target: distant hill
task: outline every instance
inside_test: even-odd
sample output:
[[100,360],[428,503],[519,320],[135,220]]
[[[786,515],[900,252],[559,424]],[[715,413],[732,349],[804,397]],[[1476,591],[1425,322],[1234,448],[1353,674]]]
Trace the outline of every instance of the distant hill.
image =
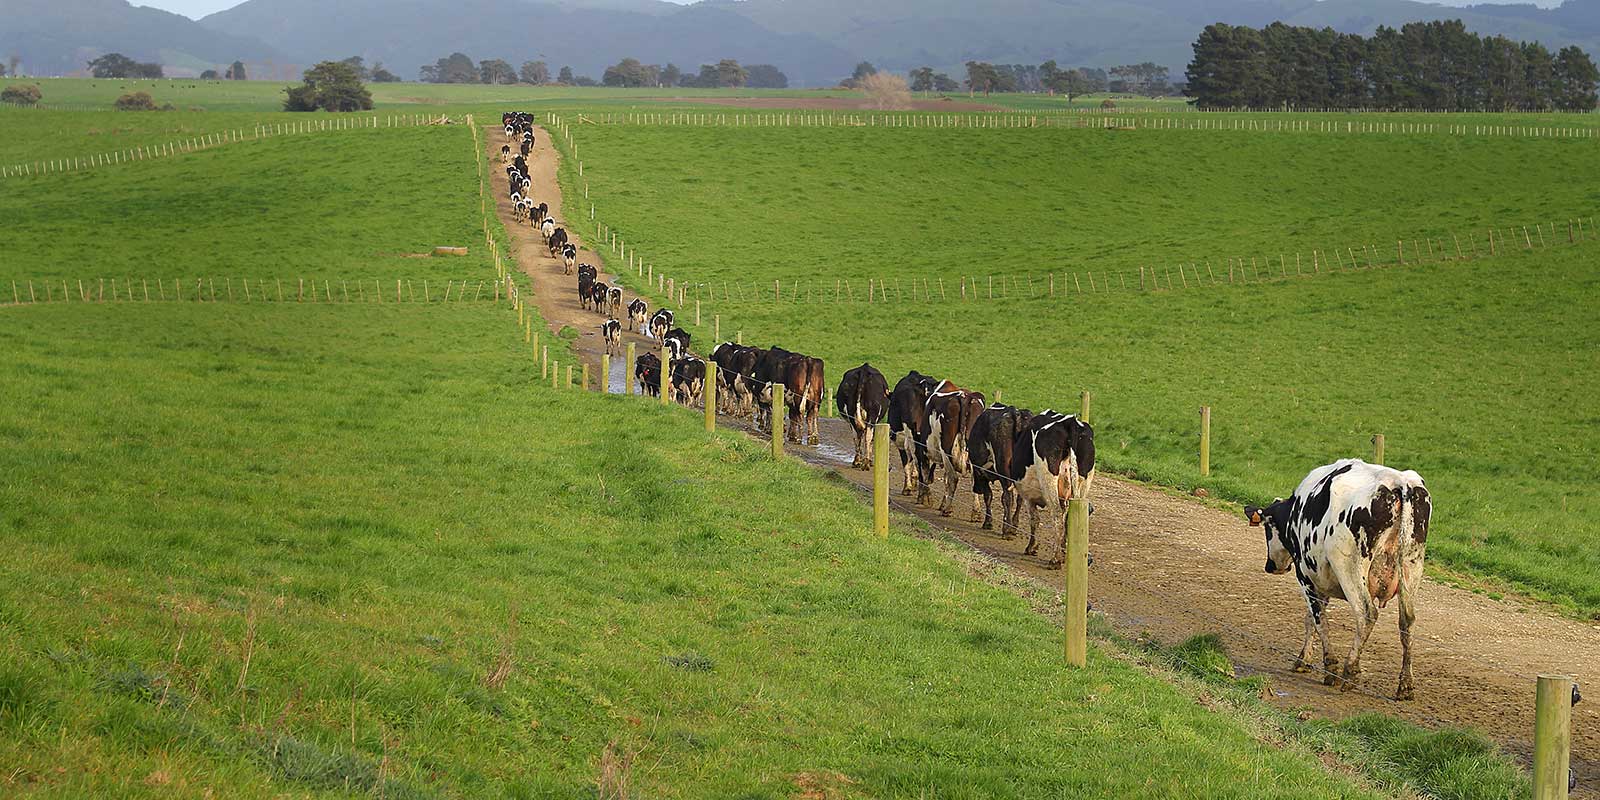
[[282,58],[278,51],[256,38],[221,34],[183,16],[149,8],[133,6],[125,0],[0,0],[0,61],[14,54],[21,59],[21,70],[37,75],[61,75],[83,70],[88,61],[107,52],[118,52],[140,61],[157,61],[175,68],[197,71],[238,60],[261,62]]
[[656,0],[253,0],[196,22],[118,0],[0,0],[0,56],[17,51],[35,73],[63,73],[106,50],[172,63],[276,62],[279,73],[323,59],[361,55],[413,80],[419,67],[458,50],[476,59],[541,60],[598,78],[606,66],[631,55],[648,63],[674,63],[687,72],[722,58],[778,65],[796,85],[833,85],[863,59],[899,73],[926,64],[960,77],[966,60],[1036,64],[1052,58],[1064,66],[1101,66],[1154,60],[1180,77],[1191,56],[1190,45],[1203,26],[1216,22],[1260,26],[1275,21],[1367,34],[1379,25],[1399,26],[1412,21],[1460,18],[1472,31],[1540,41],[1553,48],[1575,43],[1600,56],[1600,0],[1569,0],[1558,9],[1543,10],[1531,5],[1480,5],[1461,9],[1405,0],[863,0],[707,0],[687,6]]

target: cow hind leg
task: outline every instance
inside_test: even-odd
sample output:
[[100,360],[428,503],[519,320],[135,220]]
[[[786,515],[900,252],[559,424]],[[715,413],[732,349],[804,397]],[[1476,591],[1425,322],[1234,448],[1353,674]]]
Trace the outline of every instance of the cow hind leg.
[[1024,555],[1037,555],[1037,542],[1038,508],[1030,503],[1029,507],[1030,527],[1027,545],[1023,551]]
[[1414,588],[1408,590],[1403,579],[1399,596],[1399,633],[1402,652],[1402,661],[1400,675],[1395,695],[1395,700],[1406,701],[1413,700],[1415,695],[1412,673],[1411,628],[1415,621]]

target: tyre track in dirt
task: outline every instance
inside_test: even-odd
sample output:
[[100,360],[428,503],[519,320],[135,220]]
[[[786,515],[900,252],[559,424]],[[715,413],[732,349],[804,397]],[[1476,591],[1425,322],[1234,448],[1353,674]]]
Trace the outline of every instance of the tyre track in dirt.
[[[1389,701],[1400,669],[1396,614],[1386,609],[1362,658],[1363,671],[1351,692],[1323,686],[1314,676],[1290,671],[1299,643],[1305,604],[1292,577],[1265,575],[1263,536],[1239,516],[1154,488],[1103,474],[1096,482],[1095,513],[1091,526],[1090,602],[1117,630],[1129,636],[1147,634],[1168,645],[1198,633],[1219,633],[1240,674],[1269,676],[1273,705],[1333,719],[1374,710],[1432,727],[1444,723],[1477,728],[1528,763],[1531,759],[1534,679],[1538,673],[1574,674],[1586,685],[1600,651],[1600,625],[1562,618],[1510,599],[1498,601],[1425,578],[1413,638],[1417,700],[1408,702]],[[537,231],[512,219],[505,175],[496,156],[504,135],[492,126],[484,128],[497,210],[516,247],[519,268],[532,281],[536,306],[553,331],[569,325],[582,333],[572,346],[585,362],[598,366],[604,348],[598,327],[605,318],[579,307],[575,275],[563,275],[561,260],[549,256]],[[1060,589],[1062,573],[1021,552],[1027,537],[1005,539],[968,521],[968,492],[958,492],[957,514],[946,518],[899,495],[899,462],[891,453],[891,504],[1041,583]],[[1572,767],[1578,778],[1577,797],[1600,798],[1600,703],[1590,700],[1573,709]],[[535,199],[545,202],[579,248],[579,262],[597,263],[580,224],[568,226],[556,176],[559,156],[541,126],[529,164]],[[792,455],[834,473],[870,494],[871,473],[850,468],[854,436],[844,420],[823,419],[820,446],[789,448]],[[1342,660],[1353,637],[1348,606],[1339,602],[1329,614],[1335,651]],[[607,387],[620,393],[625,365],[615,362]],[[656,343],[625,328],[624,337],[649,353]],[[718,424],[754,432],[747,421],[723,416]],[[625,305],[641,281],[624,275]],[[853,365],[828,365],[832,380]],[[616,285],[616,276],[602,273],[601,279]]]

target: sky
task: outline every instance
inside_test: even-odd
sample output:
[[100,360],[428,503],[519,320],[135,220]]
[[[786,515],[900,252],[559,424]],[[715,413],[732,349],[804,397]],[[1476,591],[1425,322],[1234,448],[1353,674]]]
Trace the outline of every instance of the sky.
[[[147,2],[137,2],[133,4],[158,8],[180,14],[196,19],[239,4],[243,0],[151,0]],[[1529,2],[1530,0],[1433,0],[1444,5],[1461,6],[1484,2]],[[1532,0],[1537,5],[1544,7],[1552,7],[1560,4],[1560,0]],[[671,2],[688,3],[694,0],[670,0]]]

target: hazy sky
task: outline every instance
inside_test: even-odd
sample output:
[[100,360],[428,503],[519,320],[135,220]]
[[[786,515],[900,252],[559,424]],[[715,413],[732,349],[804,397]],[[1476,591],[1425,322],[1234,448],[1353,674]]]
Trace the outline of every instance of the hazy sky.
[[[151,0],[147,2],[135,2],[134,4],[158,8],[185,15],[197,19],[204,16],[239,4],[243,0]],[[1485,2],[1529,2],[1530,0],[1434,0],[1445,5],[1459,6]],[[1560,4],[1560,0],[1531,0],[1539,6],[1552,7]],[[694,0],[671,0],[672,2],[687,3]]]

